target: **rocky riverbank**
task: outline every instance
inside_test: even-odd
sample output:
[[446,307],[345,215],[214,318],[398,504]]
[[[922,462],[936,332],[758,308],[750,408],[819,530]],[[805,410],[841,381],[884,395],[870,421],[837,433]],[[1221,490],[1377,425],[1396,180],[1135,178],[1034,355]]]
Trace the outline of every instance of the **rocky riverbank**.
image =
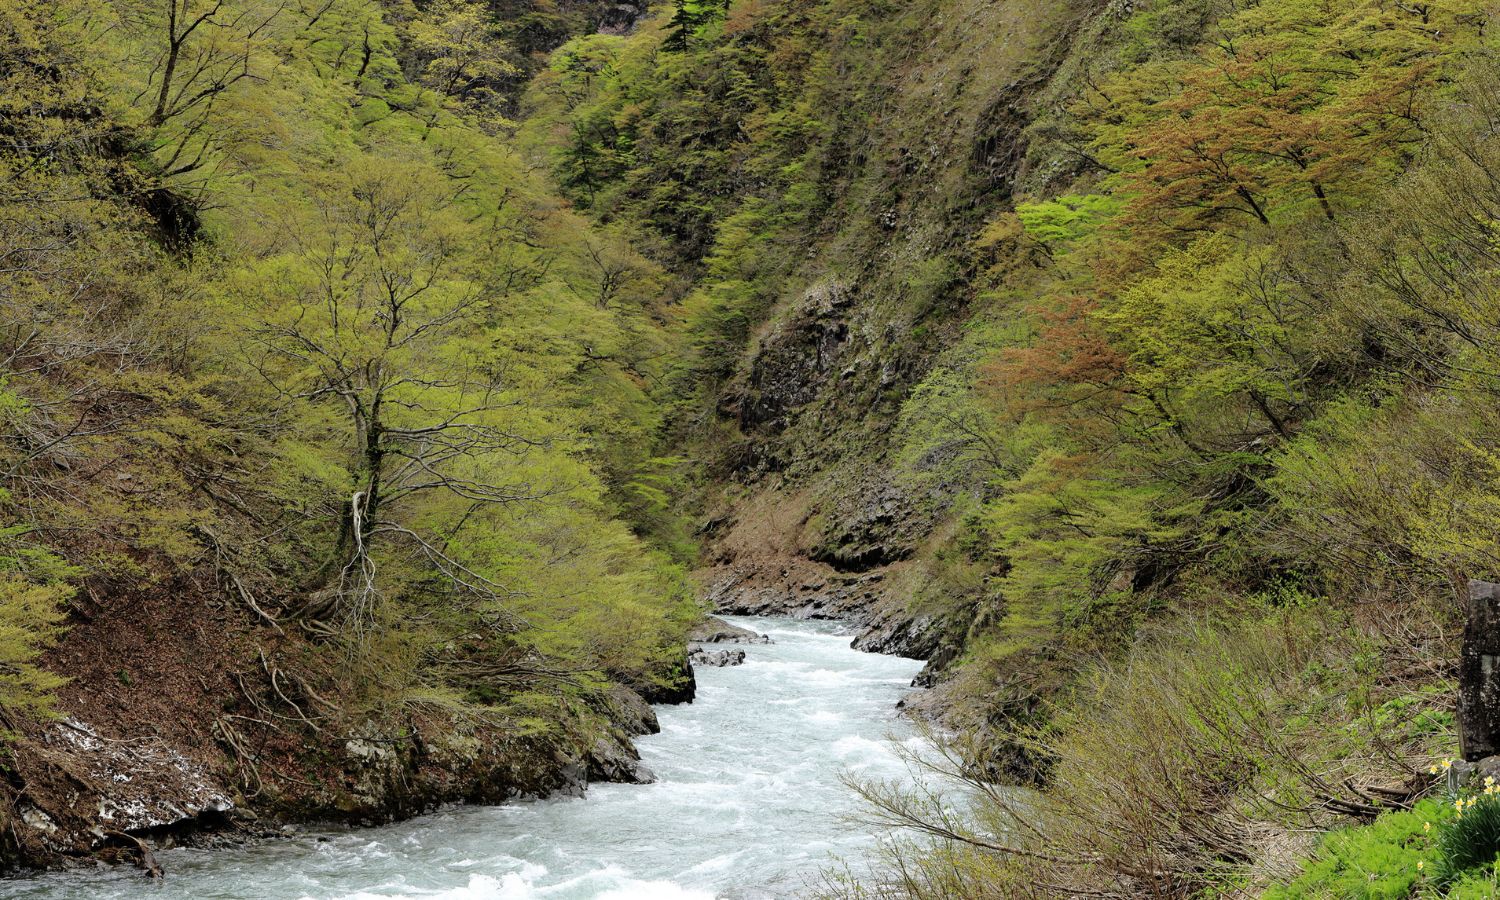
[[[76,692],[65,698],[65,716],[18,735],[11,748],[12,822],[7,863],[50,868],[93,859],[155,867],[153,851],[178,845],[205,846],[278,835],[297,824],[323,821],[371,826],[407,818],[453,803],[493,803],[582,794],[590,783],[652,783],[656,776],[642,761],[632,739],[661,731],[652,704],[691,702],[695,691],[693,665],[723,667],[744,662],[747,646],[770,644],[770,637],[710,616],[691,631],[680,679],[674,687],[616,685],[590,698],[565,730],[529,734],[501,724],[473,723],[432,709],[398,722],[339,725],[319,714],[312,688],[280,666],[274,653],[232,676],[250,702],[200,728],[184,717],[169,723],[177,727],[132,726],[128,715],[135,686],[130,678],[103,692]],[[157,656],[162,684],[183,684],[185,656]],[[203,716],[213,691],[179,696],[182,708]],[[231,630],[198,634],[196,639],[232,641]],[[276,693],[285,694],[281,709],[270,706]]]
[[565,731],[527,734],[506,725],[474,723],[438,713],[416,715],[394,727],[370,722],[351,729],[283,727],[271,735],[259,734],[231,715],[214,724],[212,744],[181,743],[148,727],[131,732],[99,726],[72,714],[16,738],[11,747],[9,781],[21,788],[13,793],[6,862],[21,866],[55,866],[86,858],[149,863],[149,846],[213,845],[229,839],[277,833],[291,823],[327,821],[372,825],[409,817],[452,803],[492,803],[581,793],[594,782],[650,783],[655,775],[642,764],[632,738],[660,731],[654,711],[636,691],[618,686],[596,697]]
[[546,728],[516,716],[480,717],[434,703],[377,718],[351,710],[311,664],[307,642],[216,602],[206,586],[184,581],[173,590],[132,593],[91,602],[47,662],[73,678],[59,693],[55,720],[14,723],[5,749],[3,862],[9,866],[53,866],[88,858],[145,860],[147,844],[213,843],[224,838],[271,833],[290,823],[329,821],[368,825],[409,817],[450,803],[485,803],[581,793],[591,781],[649,783],[653,774],[641,764],[632,738],[660,730],[650,703],[688,703],[695,690],[689,663],[651,684],[617,684],[579,694],[578,702],[551,701]]
[[853,648],[923,660],[947,658],[943,651],[949,624],[912,606],[911,573],[920,572],[921,560],[911,558],[911,546],[926,523],[892,520],[886,536],[877,540],[872,529],[864,537],[872,548],[867,557],[889,561],[851,567],[823,553],[817,536],[809,536],[809,519],[815,515],[806,496],[785,497],[773,491],[737,504],[711,524],[706,566],[695,575],[714,611],[732,615],[784,615],[796,618],[840,620],[854,627]]

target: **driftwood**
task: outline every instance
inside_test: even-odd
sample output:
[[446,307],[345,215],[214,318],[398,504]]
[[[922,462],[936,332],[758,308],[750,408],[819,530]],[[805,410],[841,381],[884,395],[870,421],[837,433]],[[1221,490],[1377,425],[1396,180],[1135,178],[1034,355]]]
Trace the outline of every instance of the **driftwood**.
[[163,868],[157,860],[149,844],[144,840],[136,836],[123,831],[113,830],[106,832],[106,836],[118,838],[132,844],[138,852],[137,864],[153,879],[162,879],[164,875]]

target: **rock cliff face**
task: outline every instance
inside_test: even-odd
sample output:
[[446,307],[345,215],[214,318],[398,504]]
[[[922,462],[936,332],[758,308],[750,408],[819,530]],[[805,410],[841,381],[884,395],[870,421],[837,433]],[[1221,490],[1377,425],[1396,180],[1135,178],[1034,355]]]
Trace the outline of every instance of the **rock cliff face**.
[[977,486],[912,479],[913,464],[899,459],[901,407],[911,391],[959,339],[971,308],[972,274],[991,261],[975,250],[978,231],[1007,208],[1018,183],[1041,183],[1067,170],[1068,161],[1029,161],[1025,130],[1045,103],[1084,20],[1100,11],[1072,2],[1039,11],[1010,4],[932,3],[925,19],[889,13],[912,33],[880,51],[890,56],[880,84],[867,86],[880,105],[850,119],[849,156],[829,186],[838,216],[810,223],[803,234],[778,236],[786,247],[805,247],[806,261],[798,265],[717,397],[716,459],[708,463],[719,482],[704,513],[705,564],[699,576],[710,604],[724,612],[845,618],[861,625],[857,647],[925,658],[938,656],[938,668],[955,655],[970,621],[950,603],[942,613],[920,602],[956,496]]
[[786,320],[772,326],[749,361],[743,388],[726,390],[720,405],[722,411],[735,416],[742,430],[763,438],[781,433],[791,424],[794,413],[815,399],[834,376],[835,369],[849,347],[850,335],[847,313],[854,299],[843,285],[829,284],[810,290]]

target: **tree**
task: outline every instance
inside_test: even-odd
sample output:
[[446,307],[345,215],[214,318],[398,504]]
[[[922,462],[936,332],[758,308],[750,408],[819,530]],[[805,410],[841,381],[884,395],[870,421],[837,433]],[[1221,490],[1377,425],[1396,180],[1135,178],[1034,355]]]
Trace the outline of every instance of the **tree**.
[[1239,243],[1223,235],[1205,235],[1182,250],[1169,250],[1158,259],[1155,271],[1124,289],[1098,316],[1111,331],[1114,344],[1129,356],[1127,379],[1143,415],[1154,420],[1191,421],[1206,434],[1183,438],[1189,445],[1218,452],[1243,449],[1270,439],[1285,439],[1310,403],[1305,377],[1319,361],[1312,337],[1318,310],[1286,285],[1287,278],[1268,250]]
[[506,393],[505,372],[491,367],[480,332],[500,297],[492,288],[498,274],[484,269],[495,262],[475,253],[475,226],[458,214],[456,191],[423,171],[373,164],[358,166],[315,201],[316,219],[289,235],[294,251],[271,259],[252,276],[279,284],[261,301],[261,323],[254,328],[259,370],[287,399],[339,411],[349,487],[341,500],[336,548],[325,571],[336,582],[305,610],[310,617],[335,617],[357,641],[374,627],[383,592],[376,571],[379,544],[409,543],[459,589],[491,597],[497,586],[445,553],[442,538],[410,529],[402,514],[431,494],[441,494],[472,510],[539,497],[529,485],[506,483],[501,472],[502,458],[540,443],[505,427],[502,414],[522,403]]
[[[50,715],[52,707],[52,693],[68,680],[38,666],[40,655],[61,635],[66,603],[74,592],[68,580],[82,574],[51,553],[25,543],[29,527],[15,524],[0,526],[0,723],[14,728],[16,715]],[[0,503],[8,502],[8,496],[0,490]]]
[[[1190,229],[1233,220],[1271,224],[1279,212],[1310,205],[1328,220],[1336,218],[1342,195],[1353,195],[1394,166],[1423,137],[1422,105],[1445,75],[1439,54],[1475,43],[1478,33],[1472,21],[1479,7],[1463,4],[1443,9],[1368,2],[1349,7],[1299,0],[1250,6],[1221,22],[1212,42],[1202,45],[1193,58],[1133,68],[1106,80],[1098,89],[1108,104],[1093,116],[1098,123],[1093,150],[1107,165],[1120,169],[1119,179],[1131,196],[1134,222]],[[1440,27],[1430,21],[1434,14],[1444,18]]]
[[145,125],[153,133],[156,146],[153,155],[165,180],[197,173],[214,162],[237,137],[234,127],[218,113],[225,96],[241,82],[258,79],[275,63],[266,53],[272,25],[288,7],[288,0],[114,0],[122,20],[140,41],[147,70],[144,85],[132,102],[146,110]]
[[[499,111],[504,99],[502,88],[519,74],[510,58],[512,50],[502,38],[500,28],[484,5],[473,0],[436,0],[409,24],[409,39],[418,70],[413,80],[437,94],[441,103],[452,103],[469,113],[483,126],[492,130],[507,123]],[[430,132],[438,118],[439,105],[428,114],[425,128]]]
[[690,39],[698,29],[722,16],[728,5],[728,0],[676,0],[675,11],[668,25],[669,33],[663,44],[664,49],[676,51],[686,50]]

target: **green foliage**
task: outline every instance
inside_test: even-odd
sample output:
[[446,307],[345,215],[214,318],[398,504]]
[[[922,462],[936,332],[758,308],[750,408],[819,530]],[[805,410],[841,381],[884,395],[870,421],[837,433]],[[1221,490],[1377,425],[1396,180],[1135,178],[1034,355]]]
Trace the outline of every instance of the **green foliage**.
[[1433,798],[1421,801],[1409,810],[1384,813],[1368,825],[1337,830],[1323,838],[1314,856],[1303,866],[1302,873],[1290,883],[1271,887],[1262,895],[1269,900],[1294,900],[1298,898],[1348,897],[1376,898],[1443,897],[1451,900],[1494,897],[1500,877],[1500,803],[1492,793],[1481,793],[1456,801]]
[[692,547],[671,501],[682,467],[656,450],[666,410],[661,270],[616,236],[568,213],[501,135],[519,71],[509,29],[478,2],[285,4],[250,0],[54,4],[10,0],[0,3],[5,124],[0,130],[0,323],[1,471],[32,529],[22,550],[0,552],[0,708],[41,711],[59,681],[37,663],[58,634],[73,582],[115,591],[176,582],[223,586],[252,623],[319,636],[304,653],[353,716],[508,714],[561,721],[586,715],[574,701],[612,678],[649,682],[674,658],[696,608],[677,563]]
[[1141,227],[1232,220],[1270,224],[1309,214],[1335,219],[1340,207],[1356,203],[1361,190],[1399,167],[1410,145],[1421,139],[1422,122],[1395,110],[1439,86],[1459,51],[1481,45],[1484,15],[1478,4],[1407,10],[1376,3],[1331,5],[1283,0],[1229,12],[1207,29],[1212,39],[1187,58],[1124,68],[1099,84],[1099,96],[1081,100],[1076,114],[1098,123],[1092,150],[1120,171],[1121,186],[1132,196],[1133,218]]
[[1093,234],[1119,211],[1120,202],[1117,198],[1107,195],[1090,194],[1081,196],[1063,196],[1048,200],[1017,205],[1016,213],[1028,236],[1053,252],[1064,251]]
[[1451,824],[1453,814],[1452,805],[1437,799],[1423,800],[1411,810],[1385,813],[1368,826],[1349,828],[1333,832],[1323,839],[1314,858],[1306,864],[1302,874],[1288,885],[1269,888],[1264,895],[1269,900],[1293,900],[1297,898],[1348,897],[1401,899],[1411,896],[1414,889],[1423,882],[1426,870],[1436,870],[1442,858],[1432,830],[1435,825],[1440,831]]
[[[1300,810],[1316,808],[1298,771],[1379,769],[1356,735],[1375,732],[1414,756],[1450,739],[1449,682],[1416,674],[1405,661],[1452,653],[1451,585],[1500,566],[1493,528],[1497,484],[1496,357],[1496,84],[1486,11],[1474,3],[1428,8],[1272,0],[1247,6],[1192,2],[1140,3],[1085,22],[1057,76],[1038,89],[1021,195],[967,235],[965,252],[938,241],[902,257],[899,233],[919,203],[895,188],[886,192],[890,245],[862,248],[865,273],[897,260],[908,344],[965,324],[987,338],[948,347],[903,396],[896,422],[898,478],[918,496],[964,491],[916,565],[951,601],[923,606],[966,617],[953,633],[965,648],[945,695],[979,740],[982,765],[1024,771],[1031,765],[1007,729],[1051,721],[1072,739],[1112,750],[1089,787],[1118,796],[1130,770],[1162,758],[1163,734],[1186,733],[1185,764],[1230,797],[1221,820],[1200,823],[1175,808],[1140,817],[1151,790],[1097,813],[1094,800],[1049,782],[1052,818],[1034,822],[1042,849],[1076,848],[1041,894],[1150,894],[1168,883],[1244,883],[1261,853],[1239,827],[1300,828],[1253,799],[1271,785]],[[1225,657],[1197,666],[1169,642],[1154,642],[1165,615],[1231,616],[1247,601],[1281,610],[1378,609],[1381,621],[1338,625],[1368,639],[1346,671],[1320,661],[1283,686],[1268,686]],[[1125,679],[1175,666],[1202,678],[1180,695],[1137,684],[1160,705],[1215,711],[1177,721],[1132,710],[1116,735],[1086,717],[1116,722],[1094,683],[1049,706],[1099,655],[1131,660]],[[917,882],[904,854],[893,869],[897,896],[987,893],[938,873],[955,855],[950,845]],[[1079,875],[1076,860],[1124,846],[1148,862]],[[1031,858],[1003,853],[972,863],[980,883]],[[1392,872],[1389,884],[1347,896],[1402,896],[1417,876]],[[757,310],[751,294],[728,278],[695,291],[734,290],[733,309]],[[883,123],[915,120],[897,88]],[[1281,734],[1300,737],[1259,757],[1241,750]],[[1329,728],[1322,698],[1353,691]],[[1297,690],[1314,698],[1287,720],[1278,716]],[[1399,687],[1386,693],[1368,679],[1382,668]],[[853,181],[840,185],[841,209],[856,208]],[[1215,848],[1188,864],[1182,841]],[[1109,835],[1107,850],[1076,836],[1091,829]],[[841,252],[855,240],[843,227],[828,240]],[[983,835],[1025,833],[1019,828],[976,828]],[[907,358],[877,343],[872,357]],[[955,315],[934,299],[970,303]],[[1193,795],[1174,783],[1161,794]]]
[[676,0],[674,13],[669,23],[670,31],[662,47],[671,50],[683,50],[687,48],[689,40],[702,28],[722,15],[724,10],[728,5],[729,0]]
[[[1372,735],[1415,755],[1448,738],[1440,683],[1387,660],[1447,653],[1450,624],[1436,609],[1457,578],[1500,568],[1500,424],[1492,401],[1500,374],[1499,103],[1485,12],[1478,3],[1157,0],[1104,10],[952,0],[678,0],[649,14],[628,34],[577,35],[540,62],[594,4],[228,0],[0,1],[0,465],[19,516],[34,528],[4,583],[14,708],[43,709],[50,685],[37,665],[73,582],[226,584],[256,623],[300,617],[359,715],[479,708],[539,733],[573,716],[605,679],[661,680],[695,608],[682,569],[696,550],[682,511],[696,493],[737,492],[761,462],[796,490],[831,459],[886,468],[937,527],[909,568],[918,601],[953,618],[955,706],[985,740],[988,771],[1059,766],[1035,833],[1089,862],[1055,874],[1067,890],[1151,893],[1243,882],[1255,823],[1291,828],[1279,807],[1327,825],[1326,808],[1369,812],[1325,772],[1349,775]],[[816,399],[772,433],[732,414],[756,341],[824,284],[846,290],[847,344]],[[1408,636],[1399,652],[1341,609],[1367,599]],[[953,852],[980,884],[1014,875],[1011,859]],[[1375,868],[1401,862],[1395,834],[1366,849]],[[1201,616],[1164,639],[1163,611]]]
[[52,692],[66,682],[65,678],[39,666],[39,656],[58,638],[65,615],[63,605],[72,595],[72,587],[58,583],[37,583],[13,571],[0,572],[0,707],[7,719],[18,714],[45,714],[52,711]]
[[[501,29],[483,5],[472,0],[437,0],[412,19],[407,30],[406,45],[420,70],[416,78],[419,83],[470,114],[487,130],[507,124],[498,111],[503,101],[502,93],[507,81],[519,72],[510,60],[513,52],[503,41]],[[435,124],[438,117],[434,114],[428,121]]]
[[40,666],[40,656],[62,635],[67,603],[75,591],[69,582],[83,573],[65,564],[59,557],[27,542],[28,527],[14,525],[0,529],[0,719],[8,729],[16,726],[18,716],[49,716],[53,711],[53,692],[68,680]]

